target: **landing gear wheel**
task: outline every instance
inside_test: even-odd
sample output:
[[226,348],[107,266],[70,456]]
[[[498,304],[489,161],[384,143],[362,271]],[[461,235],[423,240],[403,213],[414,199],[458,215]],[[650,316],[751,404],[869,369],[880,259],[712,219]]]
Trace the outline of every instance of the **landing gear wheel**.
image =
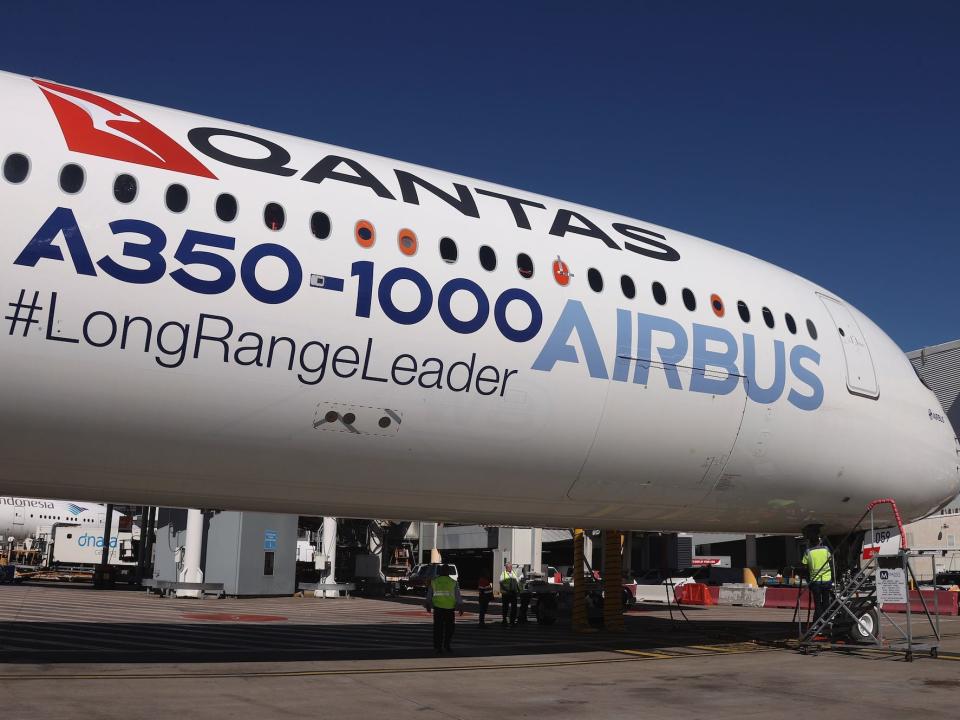
[[879,614],[875,608],[870,608],[860,614],[858,618],[858,622],[851,627],[849,635],[851,640],[862,643],[871,643],[876,640],[879,629]]

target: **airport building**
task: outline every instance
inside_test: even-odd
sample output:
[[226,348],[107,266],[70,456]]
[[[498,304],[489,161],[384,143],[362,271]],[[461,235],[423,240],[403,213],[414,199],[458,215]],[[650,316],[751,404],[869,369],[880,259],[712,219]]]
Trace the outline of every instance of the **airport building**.
[[[922,380],[936,395],[955,433],[960,434],[960,339],[907,353],[908,358]],[[952,551],[955,557],[960,550],[960,497],[933,516],[906,526],[907,540],[911,547],[926,548],[937,548]],[[951,562],[956,566],[947,569],[960,569],[960,558],[954,557]],[[932,408],[931,417],[937,410]]]

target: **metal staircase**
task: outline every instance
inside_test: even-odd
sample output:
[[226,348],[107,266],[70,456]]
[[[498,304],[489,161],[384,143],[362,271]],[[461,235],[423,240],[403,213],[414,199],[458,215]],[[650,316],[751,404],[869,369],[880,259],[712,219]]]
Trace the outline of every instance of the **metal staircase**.
[[[893,499],[879,499],[870,503],[854,529],[830,556],[832,566],[837,554],[856,533],[865,518],[869,515],[871,538],[874,530],[874,509],[880,505],[890,505],[900,532],[900,548],[896,557],[883,557],[883,568],[880,554],[871,555],[855,574],[841,578],[835,587],[832,599],[826,609],[800,634],[799,643],[801,651],[806,654],[824,649],[850,649],[850,645],[842,640],[848,638],[858,646],[870,646],[896,652],[904,652],[906,661],[911,661],[915,652],[928,652],[932,657],[937,657],[940,635],[937,595],[934,591],[934,609],[932,614],[922,594],[918,593],[925,617],[933,634],[919,637],[914,631],[910,592],[911,580],[914,587],[918,586],[910,560],[922,557],[930,559],[935,576],[936,570],[934,557],[910,552],[906,545],[906,538],[901,517]],[[905,622],[903,627],[885,612],[878,596],[877,577],[886,571],[902,572],[902,583],[899,587],[905,601]],[[880,621],[881,615],[899,632],[900,638],[888,640],[884,638]]]

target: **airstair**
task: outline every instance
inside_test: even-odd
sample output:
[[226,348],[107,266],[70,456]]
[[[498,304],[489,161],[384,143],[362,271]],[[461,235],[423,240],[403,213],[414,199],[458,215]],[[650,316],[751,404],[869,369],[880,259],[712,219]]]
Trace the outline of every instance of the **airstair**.
[[[824,649],[848,649],[865,646],[904,654],[906,660],[911,662],[916,653],[927,653],[936,658],[941,638],[937,592],[933,593],[933,611],[929,608],[922,592],[917,592],[923,613],[913,612],[910,586],[919,588],[911,561],[930,560],[934,578],[936,574],[935,559],[929,555],[911,552],[907,546],[901,516],[893,499],[879,499],[871,502],[855,528],[831,555],[830,562],[835,567],[835,559],[855,534],[869,514],[871,538],[874,533],[874,510],[881,505],[890,505],[900,532],[900,547],[896,557],[884,557],[875,552],[862,559],[859,571],[847,574],[836,583],[831,602],[812,623],[797,623],[800,631],[799,645],[803,654],[817,653]],[[883,610],[887,602],[905,606],[905,617],[899,623]],[[889,638],[884,636],[881,616],[893,627],[897,636]],[[919,621],[924,633],[927,624],[931,633],[920,635],[916,626],[921,615],[927,622]],[[811,577],[817,573],[811,568]]]

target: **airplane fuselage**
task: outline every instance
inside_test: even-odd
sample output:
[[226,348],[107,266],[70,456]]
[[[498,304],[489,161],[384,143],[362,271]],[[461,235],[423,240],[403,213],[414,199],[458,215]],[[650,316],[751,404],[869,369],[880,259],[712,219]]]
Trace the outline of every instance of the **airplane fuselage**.
[[872,321],[831,292],[761,260],[666,228],[533,194],[332,146],[30,79],[0,75],[0,160],[22,155],[29,171],[0,181],[0,213],[5,234],[0,271],[6,313],[0,339],[0,492],[163,505],[559,526],[792,532],[812,521],[843,530],[874,497],[894,497],[908,518],[923,516],[960,491],[955,439],[933,394],[921,384],[903,353]]
[[[0,542],[19,541],[41,535],[50,536],[51,530],[55,525],[75,525],[90,528],[102,528],[105,522],[105,508],[101,505],[82,502],[72,502],[25,497],[0,496]],[[114,523],[119,523],[120,513],[113,513]],[[119,524],[113,525],[115,530]]]

